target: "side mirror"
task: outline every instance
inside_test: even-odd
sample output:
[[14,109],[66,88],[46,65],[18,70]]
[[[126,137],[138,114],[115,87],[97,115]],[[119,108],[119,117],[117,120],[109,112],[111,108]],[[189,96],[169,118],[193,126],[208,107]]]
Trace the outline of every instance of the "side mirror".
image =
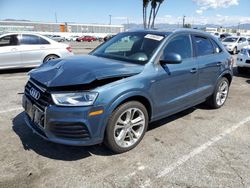
[[160,62],[162,65],[169,64],[180,64],[182,61],[182,59],[180,55],[176,53],[167,53],[160,61]]

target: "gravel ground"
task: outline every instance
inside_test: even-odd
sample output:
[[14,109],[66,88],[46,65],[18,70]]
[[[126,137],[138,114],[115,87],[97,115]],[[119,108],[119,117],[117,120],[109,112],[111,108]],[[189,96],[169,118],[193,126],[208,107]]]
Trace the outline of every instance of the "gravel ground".
[[[113,155],[108,149],[101,145],[86,147],[73,147],[50,143],[33,134],[31,130],[26,126],[23,119],[24,113],[21,107],[21,99],[24,86],[28,78],[26,74],[28,70],[1,71],[0,78],[1,97],[0,109],[0,187],[84,187],[239,187],[250,187],[250,99],[250,75],[235,75],[233,80],[228,100],[223,108],[216,110],[211,110],[202,104],[151,124],[149,130],[140,144],[132,151],[118,155]],[[76,43],[72,44],[73,49],[76,54],[86,53],[99,43]]]

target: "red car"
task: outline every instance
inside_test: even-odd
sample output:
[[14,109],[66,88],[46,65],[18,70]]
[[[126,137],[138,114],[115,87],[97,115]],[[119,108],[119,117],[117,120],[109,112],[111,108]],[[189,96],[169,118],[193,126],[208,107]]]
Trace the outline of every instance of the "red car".
[[96,38],[91,36],[81,36],[83,37],[78,37],[76,40],[76,41],[81,42],[81,41],[85,41],[89,42],[96,41]]

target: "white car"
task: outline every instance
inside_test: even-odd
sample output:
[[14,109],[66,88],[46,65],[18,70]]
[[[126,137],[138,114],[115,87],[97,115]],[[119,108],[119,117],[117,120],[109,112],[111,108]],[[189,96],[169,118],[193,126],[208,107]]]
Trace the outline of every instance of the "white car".
[[237,68],[239,73],[243,73],[246,71],[244,70],[250,69],[250,45],[246,47],[245,47],[242,49],[241,50],[237,57],[237,63],[236,61]]
[[59,43],[47,37],[37,34],[21,33],[23,34],[15,33],[5,34],[0,36],[0,69],[20,68],[27,67],[34,67],[39,65],[52,59],[58,58],[62,58],[73,55],[72,49],[69,45],[65,44]]
[[239,51],[244,47],[248,45],[248,41],[247,41],[246,37],[236,36],[229,36],[231,37],[226,37],[226,38],[222,40],[222,43],[228,51],[234,54],[235,54]]

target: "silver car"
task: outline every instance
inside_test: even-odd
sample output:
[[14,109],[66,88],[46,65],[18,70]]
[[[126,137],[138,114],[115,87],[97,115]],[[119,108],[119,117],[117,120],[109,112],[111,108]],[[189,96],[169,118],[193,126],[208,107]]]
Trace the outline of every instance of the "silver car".
[[229,36],[222,40],[222,43],[228,51],[234,54],[235,54],[239,51],[244,47],[248,45],[248,41],[247,41],[246,37],[233,36]]
[[25,67],[32,67],[37,66],[42,63],[46,62],[51,59],[59,58],[73,55],[72,49],[69,45],[60,43],[41,35],[37,34],[21,33],[23,34],[14,33],[9,34],[5,34],[0,36],[0,69],[20,68]]

